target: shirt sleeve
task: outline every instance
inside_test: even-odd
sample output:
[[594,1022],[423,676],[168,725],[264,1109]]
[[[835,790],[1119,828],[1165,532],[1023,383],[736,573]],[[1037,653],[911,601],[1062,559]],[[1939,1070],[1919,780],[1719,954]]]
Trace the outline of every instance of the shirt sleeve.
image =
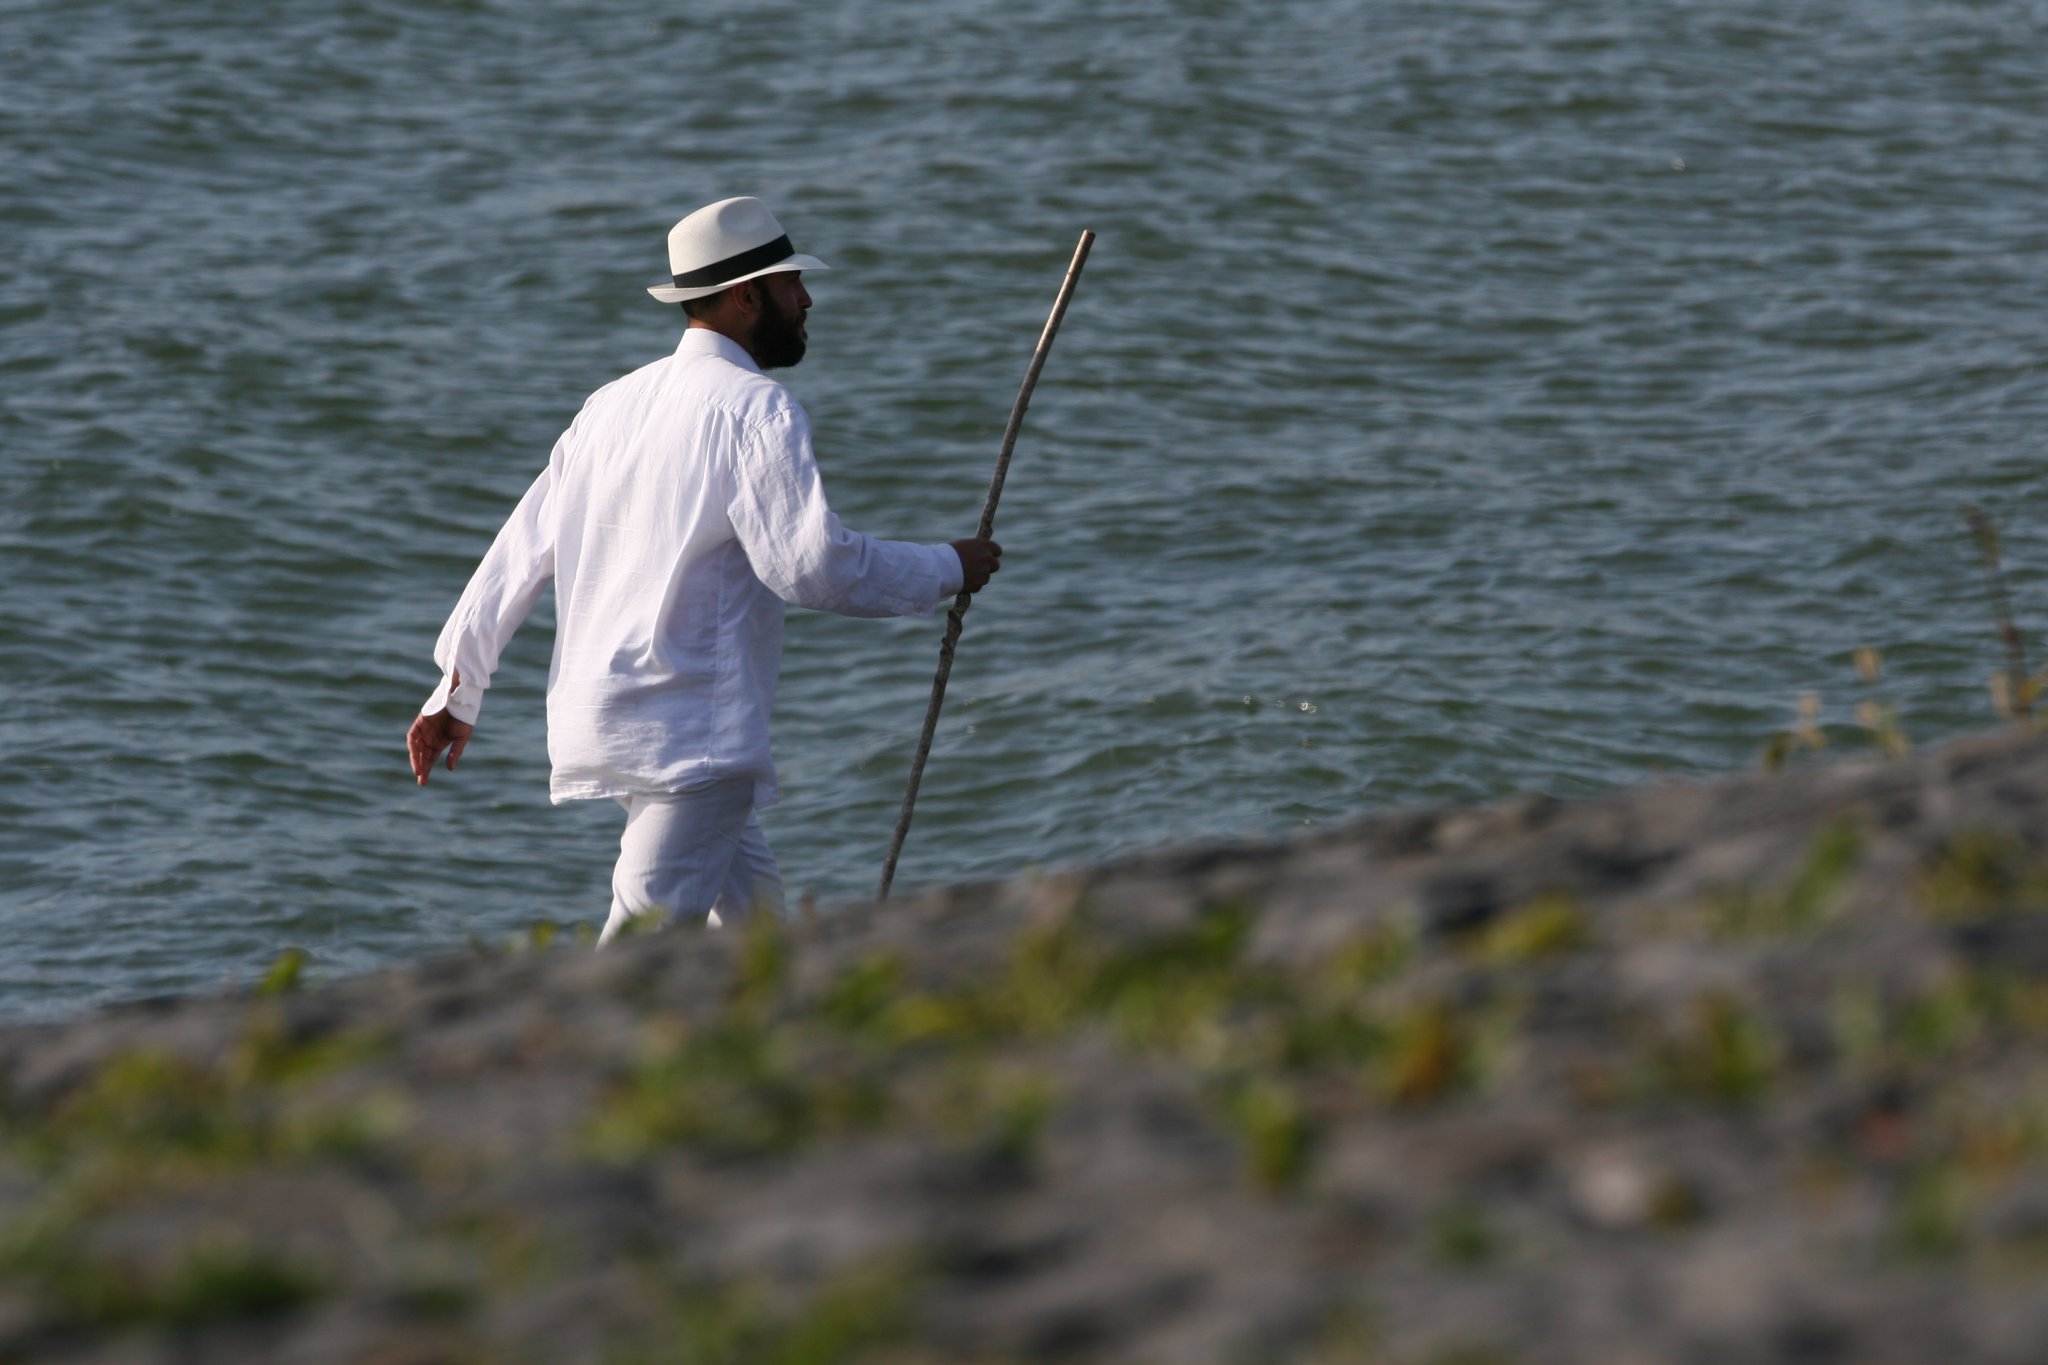
[[[553,462],[532,484],[494,540],[440,634],[433,654],[443,673],[440,684],[420,712],[430,716],[445,708],[458,720],[474,725],[502,652],[533,607],[554,572],[554,542],[551,504],[554,482]],[[458,672],[461,685],[453,685]]]
[[733,493],[727,514],[756,574],[772,592],[794,605],[852,616],[922,616],[960,590],[964,578],[960,559],[950,546],[883,540],[846,528],[828,506],[814,456],[808,417],[793,405],[752,427],[739,443]]

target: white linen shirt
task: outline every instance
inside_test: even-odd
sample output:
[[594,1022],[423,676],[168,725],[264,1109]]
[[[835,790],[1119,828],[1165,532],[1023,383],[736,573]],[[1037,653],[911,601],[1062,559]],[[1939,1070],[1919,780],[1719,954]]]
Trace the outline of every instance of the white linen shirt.
[[926,615],[963,585],[960,559],[950,547],[880,540],[845,528],[827,505],[813,453],[808,415],[783,386],[763,375],[745,348],[714,330],[690,328],[673,354],[606,385],[588,399],[479,565],[434,647],[443,682],[421,710],[475,723],[502,651],[552,577],[558,619],[546,694],[552,801],[683,790],[713,780],[749,776],[763,809],[779,797],[770,751],[769,722],[780,664],[785,602],[852,616]]

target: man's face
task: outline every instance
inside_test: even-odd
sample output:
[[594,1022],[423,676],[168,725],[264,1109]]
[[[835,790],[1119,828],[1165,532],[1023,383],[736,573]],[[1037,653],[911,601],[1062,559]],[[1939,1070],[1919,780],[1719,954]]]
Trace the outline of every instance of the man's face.
[[758,288],[761,304],[749,350],[763,370],[795,366],[803,358],[806,348],[805,315],[812,302],[799,277],[799,272],[785,271],[763,276],[753,282]]

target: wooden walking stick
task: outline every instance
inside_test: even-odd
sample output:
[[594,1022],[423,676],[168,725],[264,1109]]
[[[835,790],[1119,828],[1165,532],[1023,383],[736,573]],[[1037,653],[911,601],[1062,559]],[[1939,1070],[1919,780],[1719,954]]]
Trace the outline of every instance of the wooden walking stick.
[[[1034,389],[1095,238],[1093,231],[1083,230],[1046,325],[1036,347],[1007,426],[978,529],[978,539],[990,538],[1010,459]],[[964,590],[957,595],[948,617],[926,717],[876,896],[877,900],[887,900],[898,859],[910,825],[922,774],[933,741],[956,648],[972,595]]]

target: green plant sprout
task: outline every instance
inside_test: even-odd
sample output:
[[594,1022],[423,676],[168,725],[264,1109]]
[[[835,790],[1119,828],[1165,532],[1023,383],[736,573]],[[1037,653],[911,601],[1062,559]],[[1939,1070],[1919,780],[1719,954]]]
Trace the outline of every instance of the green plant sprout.
[[2044,675],[2029,674],[2026,662],[2024,640],[2011,611],[2010,599],[2002,563],[2002,541],[1995,524],[1978,506],[1966,506],[1963,516],[1978,549],[1987,579],[1998,637],[2005,652],[2006,666],[1991,677],[1991,691],[1994,707],[2002,718],[2029,722],[2043,685]]

